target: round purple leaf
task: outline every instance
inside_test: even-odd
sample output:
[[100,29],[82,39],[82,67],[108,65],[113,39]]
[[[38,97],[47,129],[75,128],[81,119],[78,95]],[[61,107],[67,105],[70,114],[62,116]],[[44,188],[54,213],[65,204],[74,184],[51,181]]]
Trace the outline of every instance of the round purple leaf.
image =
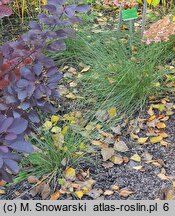
[[22,118],[18,118],[14,119],[14,120],[12,124],[8,129],[7,132],[16,134],[20,134],[23,133],[26,129],[28,125],[28,121]]

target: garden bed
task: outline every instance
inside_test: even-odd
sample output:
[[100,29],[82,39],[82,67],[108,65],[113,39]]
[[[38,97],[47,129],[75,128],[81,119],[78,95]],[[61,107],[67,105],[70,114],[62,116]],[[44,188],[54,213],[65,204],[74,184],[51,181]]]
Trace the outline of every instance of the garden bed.
[[[53,45],[49,38],[45,55],[56,63],[54,67],[52,61],[42,60],[42,69],[37,63],[35,70],[31,64],[31,58],[23,72],[25,76],[29,68],[39,77],[44,67],[43,79],[38,78],[36,85],[50,79],[55,89],[50,93],[42,87],[43,92],[42,99],[52,104],[38,111],[34,105],[30,110],[39,112],[28,118],[34,120],[30,126],[27,134],[24,138],[33,145],[34,151],[33,155],[24,154],[20,164],[21,170],[18,175],[13,175],[14,183],[0,182],[0,199],[5,200],[19,199],[26,200],[73,200],[77,199],[90,200],[151,200],[174,199],[175,177],[175,102],[174,97],[175,75],[174,48],[175,40],[173,36],[169,41],[148,45],[140,42],[140,36],[141,18],[135,24],[135,33],[131,36],[126,22],[121,28],[121,33],[116,33],[115,9],[111,8],[111,16],[100,10],[94,11],[88,15],[82,15],[83,23],[75,26],[77,33],[77,38],[72,39],[72,31],[61,32],[61,38],[66,38],[67,51],[63,50],[64,44],[57,44]],[[5,20],[6,28],[3,27],[1,44],[15,38],[20,38],[18,29],[11,23]],[[55,109],[55,113],[50,114],[44,113],[45,109],[49,111]],[[31,44],[30,37],[23,35],[24,39]],[[58,100],[48,98],[52,95],[57,95]],[[55,66],[59,66],[59,73],[55,74]],[[13,30],[14,35],[8,35],[9,29]],[[54,84],[54,74],[59,84]],[[37,96],[34,104],[40,104]],[[46,77],[47,71],[49,71],[51,78]],[[16,131],[17,136],[25,131]],[[25,23],[21,31],[26,31]],[[15,131],[12,127],[6,131]],[[50,36],[54,40],[53,31]],[[41,60],[36,56],[36,62]],[[14,110],[18,112],[19,106]],[[40,118],[40,124],[36,121]],[[35,23],[32,27],[37,28]],[[28,119],[25,114],[23,117]]]

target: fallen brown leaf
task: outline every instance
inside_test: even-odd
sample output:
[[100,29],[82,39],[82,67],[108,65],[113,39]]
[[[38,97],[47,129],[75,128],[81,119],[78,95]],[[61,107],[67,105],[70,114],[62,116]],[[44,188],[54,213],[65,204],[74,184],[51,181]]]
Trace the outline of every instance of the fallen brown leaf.
[[41,194],[41,196],[43,200],[47,198],[50,194],[50,188],[49,184],[45,183],[47,182],[42,182],[42,183],[38,185],[34,188],[33,189],[31,192],[31,194],[33,197],[37,194]]
[[127,157],[123,157],[123,161],[124,163],[128,163],[129,162],[129,158]]
[[119,125],[115,127],[111,127],[111,130],[117,135],[121,135],[121,129],[120,125]]
[[118,155],[113,155],[110,159],[111,162],[115,164],[119,165],[123,163],[123,159],[122,156]]
[[109,196],[113,194],[115,192],[111,190],[105,190],[103,194],[105,196]]
[[103,162],[102,165],[105,169],[108,169],[113,167],[115,165],[111,162],[107,161],[108,162]]
[[166,128],[166,127],[165,123],[161,122],[157,123],[156,122],[156,126],[159,130],[160,129]]
[[76,75],[77,73],[76,69],[72,67],[71,66],[68,70],[68,72],[73,74]]
[[156,133],[163,138],[167,138],[168,136],[168,134],[166,132],[162,131],[157,131]]
[[168,147],[169,143],[163,140],[159,142],[161,143],[160,144],[163,146]]
[[41,196],[43,200],[47,198],[50,194],[50,188],[49,184],[45,183],[47,184],[44,184],[43,190],[41,192]]
[[50,200],[58,200],[58,199],[60,196],[61,195],[60,191],[55,191],[57,192],[54,192],[51,196]]
[[114,149],[119,152],[125,152],[129,150],[129,149],[124,141],[116,141],[114,145]]
[[89,66],[85,66],[81,71],[81,73],[89,71],[91,67]]
[[161,122],[157,119],[155,119],[149,122],[147,122],[147,126],[150,127],[151,127],[155,128],[157,123]]
[[103,194],[103,190],[101,189],[94,189],[92,190],[87,194],[94,199],[97,199],[99,197],[101,197],[99,196]]
[[5,190],[0,189],[0,193],[1,195],[5,194]]
[[102,158],[103,156],[103,161],[106,161],[111,158],[114,154],[114,149],[112,148],[104,148],[106,149],[102,149],[101,152]]
[[77,99],[77,96],[72,93],[70,93],[65,96],[67,99],[72,99],[73,100]]
[[168,177],[163,173],[159,173],[157,176],[162,180],[168,180]]
[[153,117],[154,113],[152,106],[150,106],[149,110],[147,112],[151,117],[152,115]]
[[149,153],[146,151],[142,154],[142,156],[144,161],[148,161],[152,160],[153,156]]
[[98,132],[105,137],[111,137],[112,139],[113,135],[112,134],[107,132],[101,131]]
[[119,195],[126,198],[127,197],[132,194],[134,194],[134,192],[127,189],[121,189]]
[[145,171],[143,168],[143,166],[134,166],[133,169],[143,172]]
[[30,184],[35,184],[39,182],[39,179],[35,176],[29,176],[27,180]]
[[160,199],[163,200],[174,200],[175,198],[175,192],[173,188],[166,186],[165,186],[161,189],[160,194]]
[[91,144],[99,146],[102,146],[103,144],[103,142],[97,140],[93,140],[92,139]]
[[0,187],[2,187],[6,185],[6,182],[3,180],[1,180],[0,183]]
[[119,186],[117,185],[111,185],[110,189],[114,191],[119,191]]

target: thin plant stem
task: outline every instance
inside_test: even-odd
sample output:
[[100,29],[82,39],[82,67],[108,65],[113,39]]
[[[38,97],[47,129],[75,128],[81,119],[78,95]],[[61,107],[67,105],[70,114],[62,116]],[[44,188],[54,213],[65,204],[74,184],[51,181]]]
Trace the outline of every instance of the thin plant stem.
[[122,13],[123,7],[121,5],[120,7],[118,19],[117,32],[121,32],[120,31],[122,20]]
[[24,17],[25,5],[25,0],[22,0],[22,24],[24,21]]
[[143,37],[143,35],[145,28],[146,19],[147,7],[147,0],[144,0],[143,10],[142,21],[141,33],[141,37]]

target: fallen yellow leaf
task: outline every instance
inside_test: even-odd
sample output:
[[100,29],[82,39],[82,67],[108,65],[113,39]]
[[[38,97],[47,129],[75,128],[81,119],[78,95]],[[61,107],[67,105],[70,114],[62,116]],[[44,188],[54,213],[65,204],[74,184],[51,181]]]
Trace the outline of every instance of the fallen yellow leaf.
[[72,82],[68,84],[71,86],[69,87],[76,87],[77,85],[77,83],[76,82]]
[[83,195],[83,191],[79,190],[81,191],[75,191],[75,195],[80,199],[82,198],[84,194]]
[[115,83],[115,80],[111,78],[107,77],[109,78],[107,78],[110,84]]
[[66,181],[64,178],[59,178],[58,180],[58,184],[63,185],[67,182]]
[[157,116],[153,115],[149,117],[148,120],[149,121],[151,121],[155,119],[156,117]]
[[75,169],[70,167],[68,167],[65,171],[65,178],[67,179],[74,180],[76,175]]
[[77,99],[77,96],[72,93],[70,93],[65,96],[67,99],[72,99],[73,100]]
[[98,124],[96,125],[96,129],[101,129],[102,127],[102,125]]
[[61,132],[61,128],[56,126],[52,128],[51,131],[53,133],[60,133]]
[[135,134],[131,132],[130,135],[131,139],[139,139],[138,135]]
[[170,116],[174,114],[174,112],[172,111],[167,111],[166,114],[168,116]]
[[152,144],[158,143],[164,139],[160,136],[156,136],[158,137],[151,137],[150,140]]
[[46,121],[43,125],[44,129],[48,130],[52,128],[52,122],[50,121]]
[[88,194],[91,189],[92,188],[89,188],[85,186],[84,185],[81,189],[84,194]]
[[125,152],[129,150],[129,149],[124,141],[116,141],[114,145],[114,149],[119,152]]
[[110,118],[112,118],[116,116],[117,111],[116,107],[112,107],[108,110],[108,114]]
[[165,110],[166,108],[164,104],[156,104],[154,105],[153,103],[152,107],[155,109],[157,109],[161,112]]
[[53,115],[51,118],[51,122],[55,124],[60,120],[60,117],[58,116]]
[[55,133],[57,134],[52,134],[53,143],[56,148],[59,149],[63,147],[64,141],[64,136],[60,133]]
[[118,164],[119,165],[123,163],[123,158],[120,156],[115,156],[115,155],[111,157],[110,160],[112,162],[115,164]]
[[138,154],[134,154],[130,159],[137,162],[141,162],[141,158]]
[[95,127],[93,124],[89,124],[84,128],[88,131],[92,131]]
[[148,139],[148,137],[144,137],[146,138],[139,138],[138,140],[138,144],[142,144],[146,143],[146,142]]
[[82,150],[82,151],[86,149],[88,147],[84,144],[86,143],[81,142],[79,146],[80,150]]
[[68,126],[66,126],[62,129],[61,134],[64,135],[66,134],[68,130]]
[[81,73],[89,71],[91,67],[89,66],[85,66],[81,71]]
[[79,80],[83,75],[79,73],[77,77]]

